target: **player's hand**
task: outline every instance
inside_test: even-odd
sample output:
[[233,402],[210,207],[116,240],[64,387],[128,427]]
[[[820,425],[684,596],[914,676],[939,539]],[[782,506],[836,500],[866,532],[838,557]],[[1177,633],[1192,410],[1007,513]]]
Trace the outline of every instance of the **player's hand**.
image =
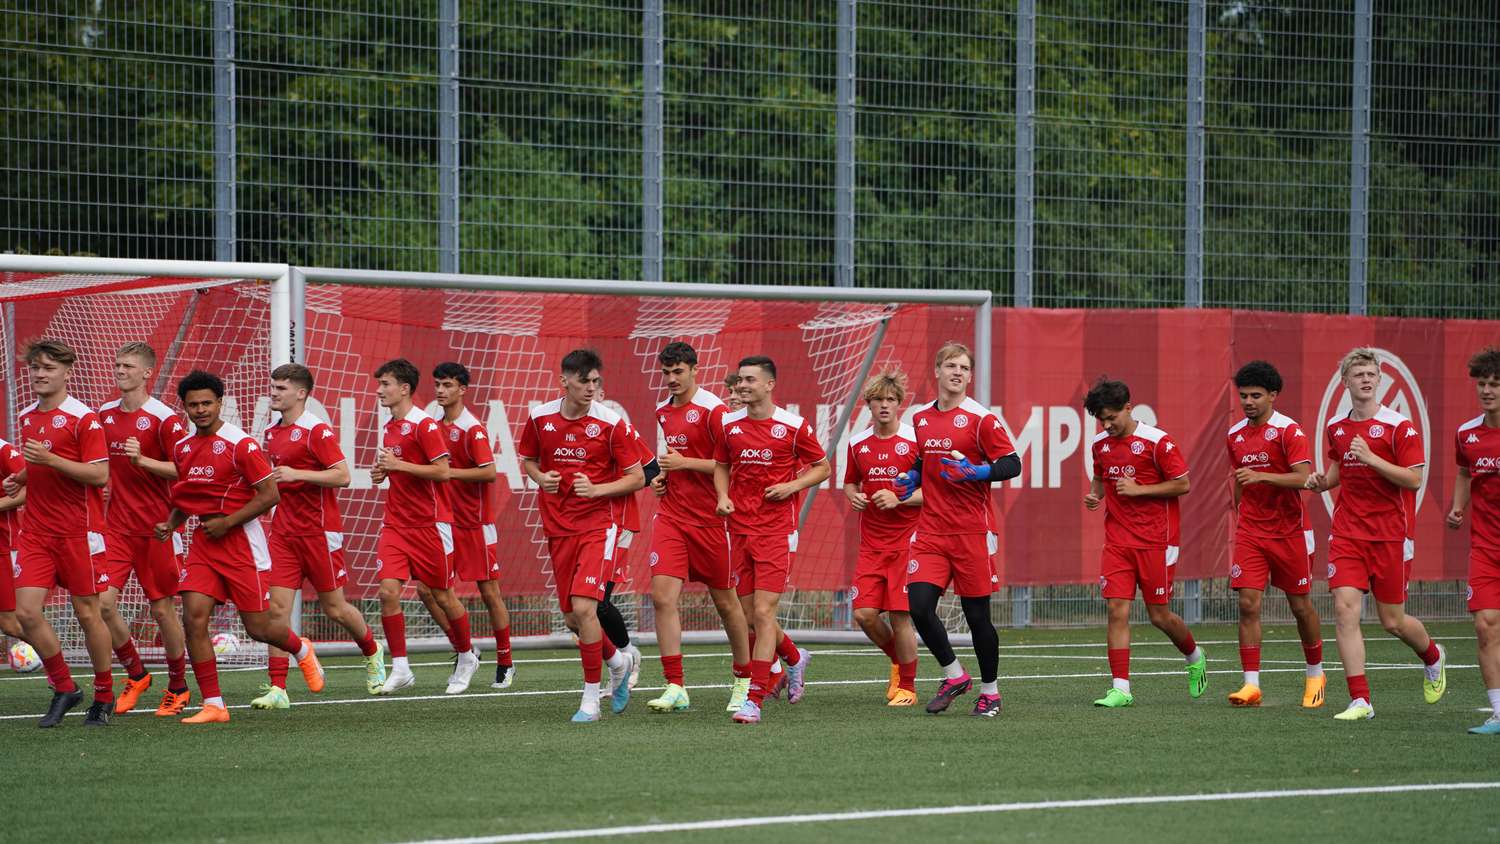
[[987,464],[973,464],[965,457],[955,458],[942,458],[941,463],[945,467],[940,474],[944,479],[953,482],[980,482],[989,480],[991,467]]
[[56,457],[41,440],[29,439],[23,447],[23,455],[26,462],[46,466],[51,466]]
[[582,498],[589,499],[593,498],[597,496],[597,488],[585,473],[575,473],[573,476],[572,487],[576,495]]
[[1326,476],[1321,473],[1311,473],[1304,483],[1304,488],[1310,490],[1316,491],[1321,490],[1326,480]]
[[0,485],[0,489],[2,489],[6,497],[13,497],[19,494],[23,485],[18,481],[14,475],[6,477]]
[[721,497],[718,502],[715,511],[717,516],[726,517],[732,514],[735,508],[731,500],[727,497]]
[[870,498],[870,502],[879,510],[892,510],[902,505],[894,490],[888,489],[882,489],[875,492]]
[[279,484],[286,484],[298,482],[301,478],[300,471],[288,466],[278,466],[273,469],[272,479]]
[[1464,511],[1454,507],[1446,516],[1446,524],[1449,529],[1458,529],[1463,525],[1464,517]]
[[898,475],[894,482],[896,495],[900,501],[907,501],[921,484],[920,475],[909,471]]
[[857,512],[864,511],[870,504],[870,497],[861,492],[854,492],[852,493],[847,493],[846,497],[852,509]]
[[562,478],[561,474],[554,470],[543,473],[541,480],[537,485],[545,492],[554,494],[559,492]]
[[1235,478],[1237,483],[1241,486],[1245,486],[1257,483],[1262,482],[1263,478],[1261,473],[1251,469],[1245,468],[1240,468],[1235,471]]
[[370,475],[372,483],[377,485],[385,482],[388,474],[378,464],[370,470]]
[[200,519],[199,530],[214,539],[219,539],[226,535],[231,528],[227,516],[217,515]]
[[784,483],[780,484],[776,484],[766,487],[764,491],[764,496],[767,500],[776,501],[780,501],[788,499],[796,493],[797,490],[793,483]]
[[142,455],[139,440],[134,437],[129,437],[123,445],[123,450],[125,455],[133,465],[138,465]]
[[658,464],[663,472],[668,472],[680,470],[686,468],[686,458],[676,451],[669,448],[665,453],[657,457]]
[[1091,492],[1084,497],[1083,501],[1086,508],[1091,511],[1097,510],[1102,502],[1102,497]]
[[172,531],[170,524],[167,522],[158,522],[153,527],[153,534],[158,541],[166,541],[169,537]]
[[398,471],[402,461],[395,455],[393,451],[386,449],[382,449],[377,463],[377,467],[387,474],[394,471]]
[[1361,436],[1355,436],[1351,442],[1349,448],[1349,453],[1362,464],[1371,465],[1374,456],[1367,442]]
[[1133,477],[1122,477],[1116,481],[1116,490],[1117,494],[1127,497],[1136,497],[1140,495],[1141,485],[1136,482]]
[[664,474],[660,474],[653,478],[650,484],[651,489],[656,496],[661,497],[665,495],[667,491],[666,482],[666,478]]

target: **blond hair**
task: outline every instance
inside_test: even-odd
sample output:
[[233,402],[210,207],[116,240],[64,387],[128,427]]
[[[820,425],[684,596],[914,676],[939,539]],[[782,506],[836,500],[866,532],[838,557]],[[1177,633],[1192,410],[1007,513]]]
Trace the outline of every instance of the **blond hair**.
[[957,341],[948,341],[937,351],[935,361],[935,368],[940,367],[949,360],[961,355],[966,356],[969,360],[972,368],[974,359],[969,347]]
[[862,388],[862,399],[867,402],[887,396],[893,397],[898,403],[904,401],[907,391],[908,379],[905,373],[895,368],[887,368],[868,378]]
[[1368,347],[1356,347],[1348,352],[1341,360],[1339,369],[1341,378],[1347,375],[1354,367],[1364,365],[1374,366],[1379,372],[1380,364],[1379,359],[1375,349]]
[[157,357],[153,348],[145,342],[136,341],[127,343],[120,347],[116,354],[116,360],[128,356],[136,356],[145,368],[154,370],[157,364]]

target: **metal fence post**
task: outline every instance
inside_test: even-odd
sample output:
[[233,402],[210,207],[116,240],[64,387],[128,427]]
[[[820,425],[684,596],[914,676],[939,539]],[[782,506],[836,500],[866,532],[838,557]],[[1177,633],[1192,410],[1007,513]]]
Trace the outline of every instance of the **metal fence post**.
[[839,0],[837,28],[837,81],[835,200],[835,266],[834,281],[837,286],[853,286],[855,281],[855,218],[854,195],[855,143],[856,47],[856,0]]
[[439,271],[456,273],[460,271],[460,171],[461,161],[460,138],[459,15],[458,0],[440,0],[439,9],[439,210]]
[[1354,53],[1351,113],[1351,143],[1349,313],[1357,315],[1367,314],[1368,306],[1367,274],[1368,264],[1368,192],[1370,141],[1372,9],[1371,0],[1355,0]]
[[237,138],[235,92],[235,62],[234,0],[214,0],[214,59],[213,82],[215,217],[215,261],[232,261],[236,259],[237,233],[237,159],[236,154]]
[[663,89],[664,61],[664,0],[645,0],[643,7],[642,69],[643,73],[642,136],[642,281],[660,281],[663,277],[663,185],[662,176],[664,137]]
[[1204,158],[1205,59],[1206,43],[1206,0],[1191,0],[1188,15],[1188,75],[1186,111],[1185,244],[1184,307],[1200,309],[1203,305],[1203,243],[1205,171]]
[[1203,618],[1202,603],[1202,580],[1194,579],[1184,581],[1182,590],[1183,606],[1182,617],[1185,622],[1190,624],[1201,622]]
[[1015,253],[1013,291],[1013,306],[1018,307],[1031,307],[1033,298],[1032,279],[1034,218],[1035,14],[1035,0],[1018,0],[1016,30],[1015,106],[1016,133],[1014,163],[1014,227]]

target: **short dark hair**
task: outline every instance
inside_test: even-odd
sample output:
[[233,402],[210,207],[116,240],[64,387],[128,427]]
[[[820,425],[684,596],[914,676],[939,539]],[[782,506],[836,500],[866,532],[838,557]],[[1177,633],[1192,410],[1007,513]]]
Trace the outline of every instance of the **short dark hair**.
[[186,401],[186,397],[189,392],[201,390],[211,390],[217,399],[222,399],[225,393],[225,384],[218,375],[202,370],[193,370],[179,380],[177,387],[177,394],[180,400]]
[[451,379],[465,387],[470,384],[470,372],[465,366],[457,362],[448,361],[437,364],[432,373],[433,380]]
[[761,368],[774,380],[777,376],[776,365],[770,357],[763,355],[756,355],[743,358],[739,362],[738,367],[742,368],[748,366],[756,366]]
[[1492,346],[1487,346],[1471,357],[1468,363],[1468,373],[1471,378],[1500,378],[1500,347]]
[[42,338],[28,343],[24,355],[24,360],[29,364],[35,364],[43,356],[48,357],[60,365],[70,367],[77,363],[77,353],[73,348],[63,341],[49,338]]
[[1128,387],[1123,381],[1111,380],[1102,375],[1089,390],[1085,398],[1084,405],[1088,414],[1096,418],[1106,410],[1120,410],[1130,403],[1130,392]]
[[373,377],[377,379],[385,375],[390,375],[398,383],[408,385],[414,393],[418,385],[420,376],[416,367],[408,360],[404,358],[397,358],[382,364],[374,373]]
[[690,366],[696,366],[698,362],[697,354],[693,347],[684,341],[674,341],[663,348],[658,355],[659,364],[664,367],[680,364],[686,364]]
[[562,374],[567,375],[571,374],[585,378],[590,372],[603,369],[602,360],[596,351],[590,348],[581,348],[570,351],[563,357],[560,367]]
[[306,366],[298,363],[288,363],[276,367],[271,374],[271,380],[276,381],[287,381],[310,392],[314,389],[314,379],[312,374]]
[[1234,376],[1234,383],[1237,388],[1260,387],[1265,389],[1269,392],[1280,392],[1283,388],[1283,379],[1279,372],[1273,364],[1263,360],[1252,360],[1240,368]]

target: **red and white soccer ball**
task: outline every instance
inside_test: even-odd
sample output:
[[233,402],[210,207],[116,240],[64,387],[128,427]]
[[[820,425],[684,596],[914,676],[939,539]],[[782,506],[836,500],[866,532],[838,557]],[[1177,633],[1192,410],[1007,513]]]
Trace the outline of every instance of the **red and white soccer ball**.
[[24,642],[17,642],[10,647],[8,655],[10,667],[17,673],[29,673],[37,670],[42,666],[42,661],[32,646]]
[[232,633],[221,632],[214,635],[211,640],[215,655],[219,658],[230,656],[238,652],[240,645],[239,639]]

